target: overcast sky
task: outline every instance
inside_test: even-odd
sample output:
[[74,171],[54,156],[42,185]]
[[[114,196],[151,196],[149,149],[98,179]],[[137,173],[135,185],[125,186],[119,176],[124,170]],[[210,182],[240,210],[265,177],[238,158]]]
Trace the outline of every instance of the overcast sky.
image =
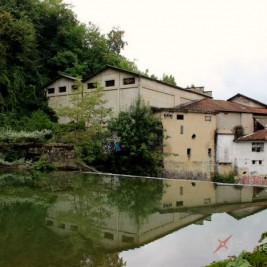
[[178,86],[185,87],[193,85],[198,86],[204,86],[206,91],[213,91],[214,99],[227,99],[238,93],[244,94],[267,104],[267,0],[138,0],[132,1],[122,0],[64,0],[65,3],[71,3],[79,21],[87,24],[90,21],[99,26],[101,33],[106,33],[116,26],[125,31],[125,40],[128,44],[122,54],[127,58],[135,62],[140,70],[144,71],[148,69],[149,73],[161,78],[163,74],[173,75]]

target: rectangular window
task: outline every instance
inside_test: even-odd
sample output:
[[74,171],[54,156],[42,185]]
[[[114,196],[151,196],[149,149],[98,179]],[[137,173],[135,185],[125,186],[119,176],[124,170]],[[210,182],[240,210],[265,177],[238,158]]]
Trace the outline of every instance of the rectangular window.
[[104,236],[105,239],[114,240],[114,235],[111,233],[106,232],[105,231]]
[[264,143],[258,142],[253,142],[252,145],[252,152],[263,152],[264,150]]
[[211,121],[211,116],[205,116],[205,121]]
[[259,165],[262,165],[262,160],[259,160]]
[[123,85],[135,84],[135,78],[124,78],[123,81]]
[[210,148],[208,148],[208,156],[211,157],[212,153],[212,149]]
[[122,235],[122,242],[129,243],[134,243],[134,237]]
[[180,129],[180,134],[183,134],[184,132],[184,128],[181,124]]
[[180,187],[180,195],[183,195],[183,187]]
[[64,223],[60,223],[59,225],[58,223],[58,228],[63,229],[64,231],[65,227],[65,224]]
[[59,93],[63,93],[66,92],[66,86],[63,86],[59,87]]
[[255,165],[256,164],[256,160],[252,160],[252,164]]
[[55,88],[48,88],[47,90],[48,94],[54,94],[55,92]]
[[184,115],[178,114],[177,115],[177,120],[184,120]]
[[115,80],[107,80],[106,82],[105,80],[105,85],[106,87],[110,87],[115,86]]
[[191,156],[191,148],[187,148],[187,156]]
[[183,201],[176,201],[176,207],[183,206]]
[[90,82],[92,83],[87,83],[87,89],[93,89],[97,87],[96,84],[97,83],[94,83]]

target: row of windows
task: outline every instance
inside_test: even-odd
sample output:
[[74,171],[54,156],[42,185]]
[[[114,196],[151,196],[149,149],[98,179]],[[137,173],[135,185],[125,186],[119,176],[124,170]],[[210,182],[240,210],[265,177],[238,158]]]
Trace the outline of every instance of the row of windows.
[[[58,87],[58,93],[65,93],[67,90],[66,86],[60,86],[62,87]],[[54,94],[55,92],[55,88],[48,88],[47,91],[48,94]]]
[[[135,78],[124,78],[123,81],[123,85],[135,84]],[[111,87],[115,86],[115,80],[106,80],[105,83],[105,87]],[[91,83],[87,83],[87,89],[92,89],[97,88],[97,83],[93,82],[89,82]],[[66,86],[60,86],[62,87],[58,87],[58,93],[63,93],[67,91]],[[49,94],[54,94],[56,93],[55,88],[51,88],[53,87],[49,88],[48,87],[47,92]],[[72,89],[77,89],[77,87],[76,85],[72,85]]]
[[[164,113],[164,118],[168,118],[172,119],[173,117],[173,113]],[[177,114],[176,117],[177,120],[184,120],[184,115],[180,114]],[[206,121],[211,121],[211,116],[205,116],[204,119]]]
[[[124,78],[123,81],[123,85],[135,84],[135,78]],[[115,80],[106,80],[105,83],[105,87],[111,87],[115,86]],[[93,82],[89,82],[91,83],[87,83],[87,89],[92,89],[97,87],[97,83]]]
[[[134,243],[134,237],[130,236],[122,235],[121,241],[125,243]],[[107,232],[106,233],[105,231],[104,236],[105,239],[114,240],[114,234]]]

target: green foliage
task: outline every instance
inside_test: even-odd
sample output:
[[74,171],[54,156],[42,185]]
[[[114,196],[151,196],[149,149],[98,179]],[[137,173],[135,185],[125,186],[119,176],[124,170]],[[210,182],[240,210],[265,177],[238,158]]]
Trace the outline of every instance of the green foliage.
[[236,183],[235,174],[234,172],[230,172],[226,174],[213,173],[211,179],[213,182],[226,183]]
[[172,75],[163,74],[162,80],[164,83],[168,83],[168,84],[176,86],[176,84],[175,77]]
[[0,143],[11,143],[30,142],[44,142],[46,139],[51,137],[51,131],[49,130],[35,131],[31,132],[23,131],[15,131],[10,129],[0,128]]
[[163,134],[163,130],[161,122],[153,114],[149,106],[145,105],[144,101],[140,98],[138,98],[135,103],[131,105],[127,111],[120,112],[117,118],[113,118],[109,123],[108,127],[111,133],[119,138],[122,149],[121,151],[114,151],[113,160],[113,165],[117,173],[150,176],[157,176],[161,173],[162,169],[163,154],[160,148],[162,144]]
[[79,22],[73,12],[68,5],[59,0],[1,0],[0,9],[0,113],[6,113],[11,112],[16,114],[17,119],[39,109],[48,114],[47,100],[44,93],[43,89],[45,85],[56,77],[57,73],[61,71],[74,76],[85,77],[91,75],[108,64],[127,68],[129,70],[137,70],[136,65],[121,55],[121,52],[127,44],[124,40],[124,32],[118,28],[113,28],[109,33],[105,35],[101,33],[98,27],[91,23],[87,26]]
[[33,168],[36,170],[41,171],[52,171],[57,169],[56,166],[55,166],[48,161],[42,158],[41,158],[33,164]]

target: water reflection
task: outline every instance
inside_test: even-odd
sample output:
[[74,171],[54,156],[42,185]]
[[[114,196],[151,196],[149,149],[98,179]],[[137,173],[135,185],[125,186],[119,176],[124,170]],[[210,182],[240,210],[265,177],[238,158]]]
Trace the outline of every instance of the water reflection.
[[267,208],[267,196],[264,188],[258,187],[235,186],[202,182],[152,179],[89,174],[59,173],[47,175],[38,174],[0,174],[0,230],[0,266],[122,266],[129,265],[122,258],[119,253],[126,250],[139,247],[157,240],[167,234],[174,233],[192,224],[201,224],[205,221],[210,221],[214,213],[227,213],[232,217],[239,220]]

